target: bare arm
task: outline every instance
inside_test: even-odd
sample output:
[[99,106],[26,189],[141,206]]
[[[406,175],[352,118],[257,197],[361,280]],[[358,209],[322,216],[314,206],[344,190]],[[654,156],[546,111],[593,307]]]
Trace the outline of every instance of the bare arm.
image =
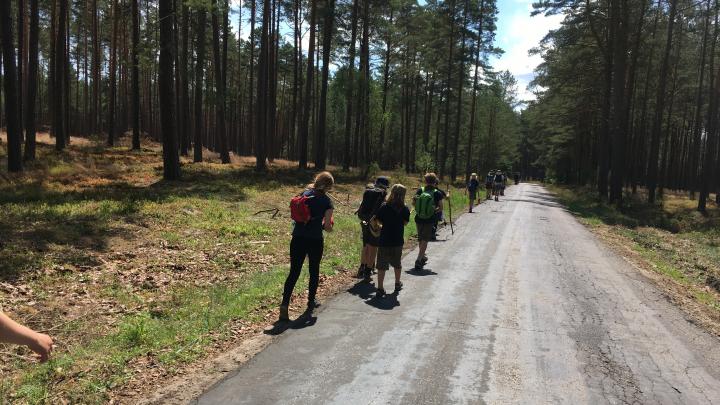
[[332,218],[334,210],[333,209],[329,209],[325,211],[325,213],[323,221],[323,227],[326,232],[332,232],[333,230],[333,226],[334,226]]
[[41,361],[47,361],[51,352],[53,343],[52,339],[47,335],[36,332],[29,328],[14,321],[4,313],[0,312],[0,342],[27,346],[40,356]]

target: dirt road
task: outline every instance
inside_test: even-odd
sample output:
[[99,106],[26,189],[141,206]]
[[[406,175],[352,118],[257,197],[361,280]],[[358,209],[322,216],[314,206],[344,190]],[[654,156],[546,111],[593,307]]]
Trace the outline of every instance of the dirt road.
[[[460,221],[453,236],[431,245],[428,271],[420,275],[404,273],[405,288],[396,299],[372,300],[372,289],[361,284],[323,305],[312,325],[296,324],[259,355],[197,399],[198,404],[258,404],[297,403],[378,404],[519,403],[524,404],[567,403],[720,404],[720,341],[692,324],[659,291],[620,258],[604,247],[540,186],[525,184],[509,189],[502,201],[483,204]],[[410,269],[416,252],[407,256],[402,263]]]

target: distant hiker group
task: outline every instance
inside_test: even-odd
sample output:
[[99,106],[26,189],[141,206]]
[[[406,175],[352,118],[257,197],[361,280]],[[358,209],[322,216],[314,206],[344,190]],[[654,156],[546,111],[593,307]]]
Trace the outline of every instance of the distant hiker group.
[[[357,277],[369,283],[377,270],[376,300],[387,295],[384,284],[385,274],[392,266],[395,278],[393,294],[398,294],[403,286],[401,279],[403,246],[405,242],[404,229],[411,219],[411,209],[405,204],[407,189],[403,184],[390,185],[390,179],[381,175],[374,183],[367,186],[360,205],[356,212],[361,226],[363,246]],[[290,204],[293,229],[290,245],[290,271],[285,282],[279,317],[279,321],[288,321],[291,296],[306,258],[309,262],[309,282],[307,312],[311,312],[317,306],[316,297],[319,279],[319,268],[323,253],[324,239],[323,232],[332,232],[334,205],[328,195],[334,184],[332,173],[322,171],[303,192],[292,198]],[[419,248],[413,269],[422,270],[429,260],[426,254],[428,242],[435,240],[438,223],[443,220],[443,200],[449,196],[438,187],[439,179],[434,173],[427,173],[424,177],[424,185],[418,188],[413,195],[413,201]]]

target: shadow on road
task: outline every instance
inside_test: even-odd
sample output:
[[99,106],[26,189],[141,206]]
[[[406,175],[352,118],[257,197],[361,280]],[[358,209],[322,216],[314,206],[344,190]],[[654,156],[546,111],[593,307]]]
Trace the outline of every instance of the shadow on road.
[[397,298],[399,293],[393,293],[383,296],[385,297],[379,298],[373,297],[372,299],[365,301],[366,304],[381,310],[391,310],[396,307],[400,305],[400,304]]
[[351,294],[359,297],[365,300],[373,297],[375,292],[376,292],[376,288],[374,284],[363,281],[359,281],[350,288],[346,291]]
[[271,327],[265,329],[263,333],[267,335],[276,336],[281,334],[289,329],[301,329],[315,325],[317,321],[317,317],[312,315],[312,309],[308,309],[296,319],[289,321],[277,321],[273,323]]
[[429,276],[435,275],[439,274],[431,270],[433,269],[425,268],[420,270],[413,268],[413,269],[405,271],[405,273],[410,275],[417,276]]

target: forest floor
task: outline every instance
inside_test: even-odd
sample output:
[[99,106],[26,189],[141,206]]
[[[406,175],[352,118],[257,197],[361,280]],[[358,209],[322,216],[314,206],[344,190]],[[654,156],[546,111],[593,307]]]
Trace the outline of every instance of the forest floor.
[[684,309],[691,319],[720,336],[720,209],[712,198],[705,216],[696,210],[697,201],[692,199],[685,193],[665,191],[661,204],[650,206],[644,202],[645,197],[642,190],[636,195],[627,195],[625,204],[621,210],[600,202],[592,190],[555,186],[549,187],[564,205],[598,236],[642,272],[655,281],[667,293],[667,298]]
[[[3,157],[0,163],[0,304],[17,320],[54,337],[57,348],[50,363],[37,364],[27,349],[0,345],[0,403],[129,403],[197,363],[257,336],[273,321],[287,268],[287,249],[291,228],[287,203],[312,178],[312,172],[298,172],[292,162],[276,161],[265,175],[253,172],[254,159],[234,157],[232,165],[221,165],[216,155],[207,152],[205,163],[193,164],[183,157],[182,181],[163,182],[160,146],[145,139],[142,151],[129,152],[126,138],[113,148],[105,147],[103,141],[72,138],[65,152],[55,152],[48,134],[39,134],[38,157],[22,174],[9,174]],[[321,271],[321,300],[348,285],[354,277],[361,243],[355,212],[366,181],[356,173],[337,173],[336,178],[336,227],[327,241]],[[291,311],[298,315],[304,308],[305,276],[303,272]],[[421,179],[398,172],[389,174],[392,180],[413,188]],[[453,193],[453,211],[461,213],[465,205],[463,193]],[[407,230],[411,241],[416,233],[412,221]],[[5,156],[4,137],[0,137],[0,156]]]

